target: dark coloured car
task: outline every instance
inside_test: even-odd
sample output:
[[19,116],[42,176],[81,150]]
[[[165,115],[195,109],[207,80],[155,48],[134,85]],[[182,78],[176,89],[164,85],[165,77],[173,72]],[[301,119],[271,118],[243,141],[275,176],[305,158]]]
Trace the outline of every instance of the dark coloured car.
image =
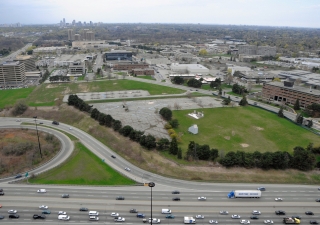
[[52,124],[57,125],[59,125],[59,122],[57,121],[53,121]]
[[3,192],[3,190],[4,189],[0,188],[0,192]]
[[257,190],[264,191],[267,189],[264,187],[258,187]]
[[279,215],[285,215],[286,214],[285,211],[279,210],[274,212],[276,213],[274,214]]
[[9,218],[14,219],[18,219],[19,217],[19,215],[13,214],[9,215]]
[[78,210],[81,211],[88,211],[88,208],[82,207]]
[[311,224],[320,224],[315,220],[311,220],[310,223]]
[[116,158],[116,156],[112,155],[111,156],[112,158]]
[[257,216],[251,216],[250,219],[259,219],[259,217]]
[[65,198],[69,198],[69,194],[62,194],[62,196],[60,197]]
[[0,192],[0,195],[4,195],[4,192]]
[[43,124],[43,122],[38,123],[41,124]]
[[23,176],[21,174],[17,174],[15,177],[15,179],[20,178]]
[[314,215],[314,213],[310,211],[306,211],[305,214],[308,215]]
[[173,193],[171,194],[180,194],[180,191],[176,190],[171,192]]
[[320,202],[320,199],[315,199],[316,202]]
[[136,216],[139,218],[145,218],[145,215],[141,213],[138,213]]
[[135,209],[130,209],[130,211],[128,212],[133,213],[137,213],[139,212]]
[[4,219],[5,217],[1,215],[0,214],[0,219]]
[[46,217],[47,216],[34,214],[33,217],[33,219],[45,219]]
[[126,199],[122,196],[118,196],[117,198],[116,196],[116,200],[124,200]]
[[171,199],[174,201],[180,201],[180,198],[178,197],[176,197]]
[[169,219],[174,219],[176,217],[174,216],[175,215],[170,214],[166,215],[166,218]]
[[43,214],[51,214],[51,211],[47,210],[43,210],[42,213]]

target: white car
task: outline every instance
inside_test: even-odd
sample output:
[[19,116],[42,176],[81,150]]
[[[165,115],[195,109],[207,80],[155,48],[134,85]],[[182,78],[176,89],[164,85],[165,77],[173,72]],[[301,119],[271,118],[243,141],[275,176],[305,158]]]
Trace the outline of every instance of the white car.
[[16,214],[17,212],[17,210],[14,210],[12,209],[7,211],[9,212],[7,213],[12,214]]
[[152,224],[158,224],[162,221],[160,219],[154,218],[153,219],[149,218],[149,222],[150,224],[152,219]]
[[230,217],[233,219],[240,219],[241,218],[240,215],[237,215],[235,214]]
[[46,193],[46,189],[39,189],[38,191],[37,189],[37,193]]
[[256,215],[260,215],[262,213],[259,211],[255,210],[251,212],[253,213],[251,214]]
[[271,220],[264,220],[264,223],[267,224],[273,224],[273,221]]
[[92,221],[98,221],[99,219],[99,217],[95,216],[89,216],[89,220]]
[[199,199],[197,200],[206,200],[206,197],[202,196],[197,198]]
[[204,219],[204,216],[202,215],[196,215],[196,219]]
[[240,220],[240,223],[243,224],[250,224],[250,221],[248,220]]
[[220,211],[220,214],[223,215],[228,215],[228,211]]
[[283,201],[283,199],[281,198],[275,198],[275,201]]
[[110,214],[112,217],[118,217],[119,215],[119,213],[113,212]]
[[209,220],[209,224],[218,224],[218,221],[216,220]]
[[125,170],[129,172],[131,171],[131,169],[127,167],[125,167]]
[[114,222],[125,222],[125,218],[121,217],[118,217],[114,219]]
[[48,209],[48,206],[42,205],[38,207],[40,208],[38,209]]
[[60,211],[59,210],[58,215],[66,215],[67,213],[63,211]]

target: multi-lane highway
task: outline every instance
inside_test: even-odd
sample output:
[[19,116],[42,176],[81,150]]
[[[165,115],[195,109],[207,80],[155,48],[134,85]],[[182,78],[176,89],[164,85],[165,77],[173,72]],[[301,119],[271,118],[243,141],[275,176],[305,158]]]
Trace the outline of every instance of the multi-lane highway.
[[[262,212],[260,219],[255,221],[251,220],[251,224],[262,224],[264,219],[272,219],[276,225],[281,223],[283,216],[276,216],[274,210],[285,210],[288,216],[297,215],[302,216],[302,224],[308,224],[310,219],[320,220],[319,203],[314,200],[320,197],[320,193],[317,186],[311,185],[233,184],[200,183],[168,178],[142,170],[128,162],[90,135],[78,129],[65,124],[53,125],[52,121],[42,120],[37,120],[39,124],[38,129],[55,134],[62,142],[62,149],[55,159],[32,172],[37,173],[51,168],[65,160],[73,148],[72,142],[63,134],[56,130],[61,130],[72,134],[94,153],[115,169],[127,176],[141,183],[153,181],[157,185],[152,189],[153,199],[153,217],[160,218],[162,223],[183,224],[183,216],[202,214],[206,218],[196,220],[201,224],[207,224],[210,219],[218,220],[220,224],[239,224],[239,219],[231,219],[231,214],[238,214],[244,219],[249,219],[253,210],[258,210]],[[10,184],[6,183],[14,178],[8,178],[0,181],[0,188],[4,189],[5,195],[0,197],[0,214],[5,216],[1,223],[14,223],[32,224],[39,222],[56,224],[58,222],[68,222],[58,220],[57,211],[66,211],[71,218],[69,222],[75,224],[84,224],[89,223],[87,212],[80,212],[78,208],[83,207],[100,212],[100,220],[94,223],[114,223],[110,213],[117,212],[126,219],[125,224],[133,224],[142,223],[142,218],[137,218],[135,214],[129,213],[129,209],[135,208],[140,212],[145,214],[148,219],[151,215],[150,201],[151,197],[151,189],[145,186],[113,187],[50,186]],[[254,189],[262,185],[267,188],[260,199],[228,199],[227,195],[231,190],[238,189],[246,190]],[[34,123],[33,118],[22,118],[18,123],[15,118],[0,118],[0,128],[6,127],[17,128],[24,127],[23,122]],[[44,221],[33,221],[32,215],[42,212],[38,209],[38,205],[48,205],[51,212]],[[160,213],[162,208],[170,208],[176,217],[175,219],[166,219],[165,215]],[[8,209],[17,209],[20,219],[8,219]],[[35,191],[41,188],[47,188],[47,193],[40,194]],[[207,201],[197,201],[198,196],[207,196]],[[219,215],[220,210],[228,210],[230,215]],[[312,211],[316,214],[312,216],[304,215],[304,211]],[[125,201],[116,200],[116,196],[125,196]],[[170,193],[174,190],[178,190],[182,193],[175,195]],[[281,202],[274,201],[277,196],[285,200]],[[61,194],[69,194],[70,198],[61,198]],[[180,197],[181,201],[172,201],[172,197]],[[131,172],[125,171],[125,167],[131,168]],[[110,156],[115,155],[115,159]]]
[[[284,210],[288,216],[298,215],[302,217],[302,224],[308,224],[310,219],[320,220],[319,203],[315,201],[315,196],[319,196],[319,191],[314,186],[302,186],[288,190],[276,186],[268,188],[262,194],[262,198],[258,199],[228,199],[226,196],[227,190],[238,185],[218,184],[212,186],[213,190],[194,190],[186,188],[180,188],[180,194],[172,194],[173,189],[171,187],[159,186],[153,187],[153,217],[160,218],[162,223],[175,224],[183,224],[183,216],[194,216],[198,214],[204,215],[205,219],[198,219],[196,223],[207,224],[210,219],[218,220],[220,224],[239,224],[239,219],[231,219],[231,214],[236,214],[240,215],[242,219],[249,219],[253,210],[258,210],[262,212],[258,220],[251,220],[251,224],[262,224],[264,219],[269,219],[273,220],[275,224],[281,223],[284,216],[279,216],[275,215],[275,210]],[[69,222],[83,224],[88,223],[88,212],[80,212],[79,207],[86,207],[90,210],[98,211],[100,219],[98,223],[114,223],[110,213],[116,212],[126,219],[125,224],[142,223],[142,219],[135,216],[137,215],[128,211],[133,208],[137,209],[139,213],[145,214],[147,219],[151,216],[150,197],[150,187],[80,187],[68,186],[10,185],[4,184],[5,195],[0,197],[0,201],[3,206],[0,210],[0,214],[6,217],[0,222],[13,222],[8,217],[7,210],[12,209],[18,210],[20,218],[16,222],[33,223],[32,215],[41,213],[43,211],[38,208],[41,205],[47,205],[52,213],[46,217],[46,223],[54,222],[58,222],[58,211],[66,211],[71,218]],[[171,209],[175,219],[166,219],[164,214],[161,214],[161,209],[166,208]],[[197,201],[198,196],[203,196],[207,197],[207,201]],[[46,188],[47,193],[37,193],[38,188]],[[220,210],[227,210],[230,215],[219,215]],[[313,211],[316,215],[308,216],[303,213],[306,211]],[[274,197],[282,197],[284,201],[280,202],[274,201]],[[71,198],[61,198],[61,194],[69,194]],[[120,195],[125,197],[125,200],[114,200]],[[181,201],[172,201],[172,197],[180,197]]]

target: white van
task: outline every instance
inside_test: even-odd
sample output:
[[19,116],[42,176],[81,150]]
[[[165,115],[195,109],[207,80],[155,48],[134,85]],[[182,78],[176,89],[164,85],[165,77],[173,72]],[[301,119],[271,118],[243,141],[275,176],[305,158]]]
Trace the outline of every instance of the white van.
[[89,211],[89,216],[98,216],[99,214],[99,212],[95,211]]
[[46,189],[40,189],[36,191],[39,193],[46,193]]
[[162,209],[162,214],[171,214],[171,210],[169,209]]
[[70,220],[70,216],[66,215],[59,215],[58,218],[60,220]]

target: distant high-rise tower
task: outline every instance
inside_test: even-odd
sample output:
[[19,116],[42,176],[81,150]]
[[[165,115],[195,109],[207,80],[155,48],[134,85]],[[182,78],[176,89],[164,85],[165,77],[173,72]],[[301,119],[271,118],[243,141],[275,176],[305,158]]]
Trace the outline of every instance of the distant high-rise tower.
[[63,26],[65,26],[66,25],[65,18],[63,18]]
[[91,31],[87,31],[86,34],[86,40],[89,41],[94,41],[95,40],[94,35],[95,34]]
[[74,36],[74,40],[77,41],[81,41],[81,35],[79,34],[75,34]]
[[69,42],[70,40],[74,40],[74,33],[73,29],[68,29],[68,38]]
[[93,22],[91,20],[90,22],[90,26],[93,26]]
[[90,30],[88,29],[83,29],[81,35],[82,40],[86,40],[86,33]]
[[74,25],[75,27],[76,22],[74,19],[72,22],[73,27]]

